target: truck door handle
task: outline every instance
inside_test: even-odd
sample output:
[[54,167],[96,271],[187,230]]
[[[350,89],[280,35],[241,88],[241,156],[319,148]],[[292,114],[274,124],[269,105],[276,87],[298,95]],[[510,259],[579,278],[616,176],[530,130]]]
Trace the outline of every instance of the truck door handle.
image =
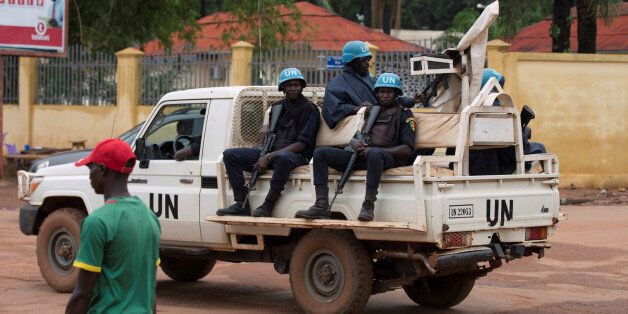
[[191,184],[193,183],[193,179],[180,179],[180,183],[185,184]]
[[129,180],[128,183],[131,184],[147,184],[147,180],[145,179],[141,179],[136,178]]

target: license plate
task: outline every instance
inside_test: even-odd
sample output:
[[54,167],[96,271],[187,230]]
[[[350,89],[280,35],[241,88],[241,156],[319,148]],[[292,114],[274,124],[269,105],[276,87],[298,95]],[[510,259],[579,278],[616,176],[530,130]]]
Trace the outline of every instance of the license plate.
[[449,218],[469,218],[473,217],[473,204],[466,204],[462,205],[449,205]]

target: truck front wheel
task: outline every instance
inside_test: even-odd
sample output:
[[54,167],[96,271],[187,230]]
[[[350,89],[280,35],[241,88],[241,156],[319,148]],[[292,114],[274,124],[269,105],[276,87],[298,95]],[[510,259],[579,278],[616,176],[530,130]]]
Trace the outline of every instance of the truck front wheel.
[[191,282],[196,281],[206,276],[213,268],[217,260],[209,259],[194,258],[179,256],[169,256],[165,255],[160,257],[162,271],[169,277],[174,280],[178,281]]
[[74,288],[78,276],[78,272],[72,265],[78,252],[80,241],[80,230],[82,222],[85,216],[84,212],[74,208],[62,208],[53,212],[45,218],[41,226],[37,239],[36,252],[39,269],[43,277],[50,287],[60,292],[71,292]]
[[[412,285],[404,286],[404,291],[412,301],[422,306],[437,308],[450,308],[462,302],[470,293],[475,283],[475,278],[459,281],[452,280],[448,278],[431,277],[423,279],[417,279]],[[425,279],[425,283],[420,281]]]
[[367,251],[362,243],[356,239],[352,233],[346,231],[314,230],[305,235],[297,244],[290,261],[290,283],[294,299],[305,312],[346,313],[353,313],[360,312],[367,303],[372,291],[373,277],[371,260]]

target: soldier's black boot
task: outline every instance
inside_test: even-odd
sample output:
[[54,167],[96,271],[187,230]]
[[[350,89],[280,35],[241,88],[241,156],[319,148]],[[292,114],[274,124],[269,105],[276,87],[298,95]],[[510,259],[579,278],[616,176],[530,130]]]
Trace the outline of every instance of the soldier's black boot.
[[296,213],[295,218],[316,219],[331,219],[331,213],[329,209],[329,198],[328,196],[329,190],[327,186],[319,185],[315,185],[316,200],[315,204],[306,210],[301,210]]
[[217,210],[216,214],[219,216],[231,215],[242,216],[250,216],[251,212],[250,207],[248,200],[247,200],[246,204],[243,204],[244,200],[246,196],[247,190],[246,188],[239,188],[234,190],[234,199],[235,203],[228,207]]
[[374,218],[374,203],[377,199],[378,190],[372,188],[366,187],[365,200],[363,201],[361,211],[358,217],[358,220],[363,221],[372,221]]
[[281,191],[276,191],[271,188],[268,193],[262,205],[256,209],[253,213],[254,218],[255,217],[271,217],[272,215],[272,211],[275,205],[281,194]]

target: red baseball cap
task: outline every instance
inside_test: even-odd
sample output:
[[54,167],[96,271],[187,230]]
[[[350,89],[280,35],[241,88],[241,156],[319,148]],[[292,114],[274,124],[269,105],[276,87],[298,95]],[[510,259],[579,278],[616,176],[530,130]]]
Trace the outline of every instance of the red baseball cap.
[[[106,139],[98,143],[87,157],[75,162],[75,166],[83,166],[93,162],[101,164],[112,170],[122,173],[129,174],[132,172],[136,157],[127,143],[117,138]],[[127,166],[127,165],[131,159],[132,163]]]

